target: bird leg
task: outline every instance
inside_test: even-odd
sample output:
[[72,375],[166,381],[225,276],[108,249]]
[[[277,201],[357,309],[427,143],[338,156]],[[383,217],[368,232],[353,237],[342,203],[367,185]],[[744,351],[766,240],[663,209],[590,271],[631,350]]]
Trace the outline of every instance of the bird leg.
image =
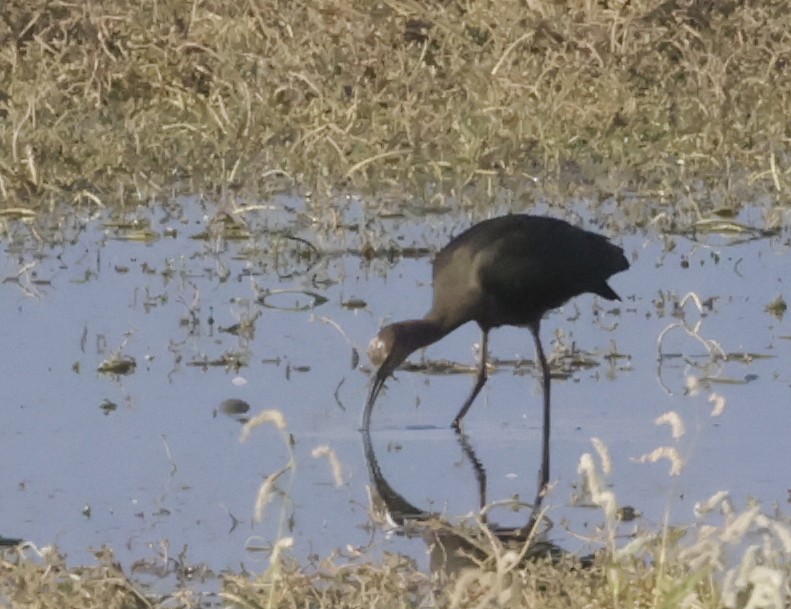
[[481,346],[481,355],[476,382],[469,396],[459,411],[452,424],[453,428],[459,432],[461,421],[470,408],[474,400],[486,382],[487,380],[487,362],[488,340],[488,330],[483,330]]
[[550,394],[551,378],[550,369],[546,359],[539,335],[540,322],[536,322],[529,325],[530,330],[534,338],[538,359],[541,365],[543,380],[543,426],[542,449],[542,463],[539,475],[539,498],[543,498],[549,484],[550,454]]

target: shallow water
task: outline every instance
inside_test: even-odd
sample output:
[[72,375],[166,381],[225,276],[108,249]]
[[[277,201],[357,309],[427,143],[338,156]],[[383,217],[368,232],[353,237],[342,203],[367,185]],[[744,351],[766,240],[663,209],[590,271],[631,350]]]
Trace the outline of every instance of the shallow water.
[[[89,547],[110,546],[126,566],[138,560],[183,556],[184,563],[215,569],[265,569],[268,548],[283,535],[293,535],[298,558],[366,548],[410,552],[426,565],[425,547],[369,527],[369,478],[358,427],[368,384],[365,346],[382,323],[421,316],[430,304],[430,254],[471,221],[460,214],[369,221],[375,238],[414,250],[414,257],[365,261],[359,231],[316,231],[300,202],[286,199],[245,216],[254,228],[246,239],[192,239],[207,228],[213,208],[196,199],[179,201],[178,213],[140,212],[160,238],[142,243],[134,230],[116,228],[105,215],[63,224],[61,245],[41,246],[23,229],[4,248],[0,301],[4,315],[0,361],[5,396],[0,421],[0,535],[25,538],[38,546],[56,544],[75,562],[91,562]],[[545,503],[556,526],[550,536],[570,550],[585,550],[577,535],[589,535],[604,519],[599,511],[572,505],[580,456],[593,450],[590,438],[599,437],[610,450],[614,470],[607,480],[620,502],[644,513],[634,526],[655,528],[670,510],[671,522],[692,523],[694,504],[719,490],[729,490],[738,506],[753,496],[767,504],[788,502],[790,458],[786,432],[791,426],[791,327],[765,309],[778,295],[791,298],[786,283],[791,247],[787,230],[776,236],[744,241],[725,235],[663,236],[650,232],[615,236],[634,266],[610,281],[623,303],[582,296],[548,317],[541,328],[546,350],[558,356],[573,345],[596,363],[553,382],[552,493]],[[472,374],[430,374],[400,371],[379,398],[373,417],[372,442],[383,474],[397,491],[419,508],[455,517],[475,511],[480,501],[475,470],[448,426],[471,386]],[[540,387],[532,365],[533,347],[529,332],[510,328],[491,333],[491,356],[506,362],[494,373],[464,423],[470,443],[486,472],[486,500],[534,497],[540,453]],[[261,523],[252,518],[259,485],[290,460],[287,440],[272,424],[259,427],[241,444],[241,422],[220,407],[228,398],[246,401],[252,415],[271,408],[282,412],[294,441],[295,469],[278,479],[280,494],[268,504]],[[474,363],[479,332],[469,325],[413,358]],[[680,475],[671,476],[669,462],[639,463],[635,459],[664,445],[676,447],[686,462]],[[124,375],[99,373],[96,368],[116,355],[135,358],[136,368]],[[686,435],[674,441],[667,425],[655,426],[655,418],[673,409],[686,423]],[[329,445],[342,465],[342,484],[336,486],[329,460],[310,455],[320,445]],[[349,199],[340,209],[346,224],[362,219],[359,203]],[[712,392],[726,398],[724,414],[712,418]],[[240,367],[207,364],[229,354],[248,363]],[[745,210],[742,221],[760,226],[762,210]],[[525,516],[502,511],[496,517],[519,526]],[[704,302],[700,311],[692,298],[676,307],[692,291]],[[260,303],[261,290],[287,290],[269,295]],[[696,391],[689,391],[690,377],[700,379]],[[314,246],[282,236],[287,231]],[[239,332],[227,329],[251,319]]]

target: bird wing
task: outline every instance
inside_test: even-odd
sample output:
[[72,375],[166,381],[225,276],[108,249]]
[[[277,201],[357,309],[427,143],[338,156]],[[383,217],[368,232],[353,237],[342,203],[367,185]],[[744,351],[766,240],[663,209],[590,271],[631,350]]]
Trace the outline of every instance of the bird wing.
[[585,292],[593,292],[608,298],[618,298],[606,283],[607,277],[613,273],[611,260],[603,258],[611,257],[616,253],[622,258],[622,251],[605,238],[564,223],[554,222],[531,222],[529,228],[514,225],[513,229],[504,232],[477,253],[475,265],[483,293],[487,294],[487,307],[491,315],[508,321],[499,323],[529,323],[539,320],[544,313],[561,305],[572,297]]
[[610,243],[606,237],[589,232],[556,219],[525,215],[500,216],[480,223],[455,238],[436,256],[433,267],[434,285],[434,311],[446,316],[461,316],[478,321],[484,328],[508,324],[525,324],[538,321],[545,312],[561,305],[572,297],[585,292],[592,292],[611,299],[619,298],[606,282],[609,276],[629,266],[620,248]]

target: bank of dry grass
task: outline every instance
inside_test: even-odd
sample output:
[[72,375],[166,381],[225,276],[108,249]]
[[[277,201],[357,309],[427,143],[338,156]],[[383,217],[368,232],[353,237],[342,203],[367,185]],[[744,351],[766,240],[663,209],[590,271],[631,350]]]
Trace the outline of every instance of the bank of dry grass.
[[788,609],[791,574],[791,527],[780,517],[764,515],[755,504],[736,514],[724,493],[708,502],[708,509],[720,507],[725,514],[724,524],[701,523],[687,529],[669,529],[655,533],[642,531],[615,547],[611,529],[609,545],[589,564],[565,554],[525,560],[535,546],[507,546],[483,530],[425,522],[425,534],[440,539],[464,538],[466,550],[443,548],[431,551],[456,564],[451,572],[438,567],[427,573],[418,568],[412,559],[394,554],[378,560],[330,557],[306,567],[276,550],[269,569],[259,575],[227,574],[220,579],[220,592],[208,593],[187,579],[187,570],[163,564],[162,569],[178,571],[171,577],[181,582],[166,593],[155,593],[126,575],[107,549],[97,553],[96,566],[68,567],[63,557],[51,552],[41,557],[29,548],[0,555],[0,602],[4,606],[45,608],[80,607],[84,609],[167,609],[223,606],[242,609],[265,607],[332,609],[448,607],[462,609],[542,607],[548,609],[690,608],[695,609]]
[[32,207],[68,196],[74,200],[107,203],[143,197],[173,183],[184,189],[243,188],[256,195],[284,189],[311,190],[317,197],[347,189],[366,192],[394,189],[416,197],[533,176],[588,181],[609,173],[608,188],[674,187],[694,175],[726,186],[738,178],[758,190],[787,192],[791,101],[791,13],[781,1],[638,0],[631,2],[438,2],[333,0],[280,2],[156,1],[65,2],[6,0],[0,13],[0,196],[5,207]]

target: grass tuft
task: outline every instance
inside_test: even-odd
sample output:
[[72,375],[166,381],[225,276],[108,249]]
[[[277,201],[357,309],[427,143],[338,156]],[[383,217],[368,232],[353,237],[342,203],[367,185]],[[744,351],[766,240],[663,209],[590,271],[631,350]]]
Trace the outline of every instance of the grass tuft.
[[212,0],[197,3],[178,0],[54,3],[43,0],[6,0],[0,24],[0,202],[6,208],[35,209],[65,198],[90,207],[144,200],[170,185],[186,190],[242,189],[260,196],[286,189],[310,194],[315,202],[348,190],[365,194],[392,191],[427,199],[444,192],[459,197],[491,197],[501,185],[531,184],[537,174],[547,183],[587,185],[605,191],[652,189],[667,193],[702,180],[730,189],[738,185],[777,195],[788,194],[791,90],[791,17],[783,4],[768,0],[746,3],[669,2],[654,0],[615,3],[489,2],[385,2],[374,5],[358,0],[229,3]]

